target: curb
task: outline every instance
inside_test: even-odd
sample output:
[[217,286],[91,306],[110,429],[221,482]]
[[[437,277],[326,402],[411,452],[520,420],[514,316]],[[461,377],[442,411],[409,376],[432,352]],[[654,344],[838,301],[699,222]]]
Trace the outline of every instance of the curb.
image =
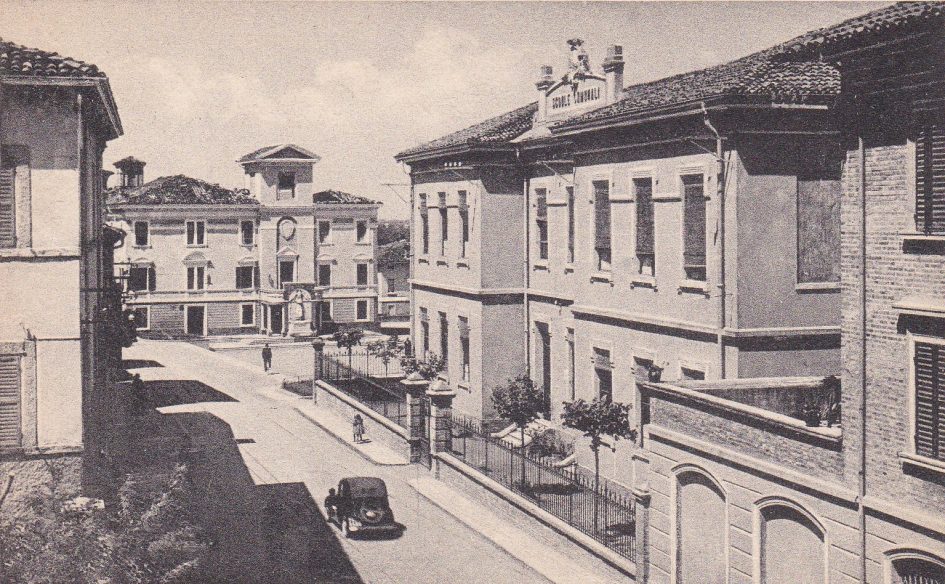
[[294,406],[295,411],[324,431],[339,443],[346,446],[368,461],[381,466],[408,466],[410,463],[406,459],[402,462],[391,462],[379,461],[366,452],[356,446],[343,437],[339,436],[333,431],[320,422],[313,416],[298,406]]

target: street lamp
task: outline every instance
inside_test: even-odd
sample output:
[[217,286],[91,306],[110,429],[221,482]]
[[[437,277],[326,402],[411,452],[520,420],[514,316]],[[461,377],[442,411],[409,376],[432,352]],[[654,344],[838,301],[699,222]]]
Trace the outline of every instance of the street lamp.
[[316,337],[312,342],[313,352],[313,368],[312,391],[312,395],[313,403],[317,403],[316,390],[316,383],[321,373],[321,363],[325,342],[319,338]]

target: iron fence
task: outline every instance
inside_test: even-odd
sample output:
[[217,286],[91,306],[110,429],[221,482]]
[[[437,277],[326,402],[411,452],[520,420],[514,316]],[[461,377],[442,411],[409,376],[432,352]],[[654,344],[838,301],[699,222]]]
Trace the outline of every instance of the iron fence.
[[[350,366],[347,353],[325,353],[321,355],[319,365],[320,379],[322,379],[403,428],[409,428],[409,414],[404,390],[399,382],[399,378],[373,377],[370,373],[377,368],[377,364],[372,365],[373,356],[363,352],[352,352]],[[401,371],[398,363],[397,372]]]
[[556,466],[557,458],[534,455],[515,448],[490,435],[480,421],[453,414],[449,419],[451,439],[450,452],[491,478],[527,497],[544,509],[631,561],[635,561],[635,504],[631,494],[617,488],[607,480],[596,486],[594,478],[576,466],[562,467]]

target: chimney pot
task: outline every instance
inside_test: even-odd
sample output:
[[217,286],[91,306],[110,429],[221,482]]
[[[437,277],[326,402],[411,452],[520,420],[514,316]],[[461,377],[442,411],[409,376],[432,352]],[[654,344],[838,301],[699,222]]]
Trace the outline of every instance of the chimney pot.
[[607,49],[606,61],[623,61],[623,53],[621,45],[610,45]]
[[610,104],[619,100],[623,89],[624,81],[623,76],[625,63],[624,62],[622,45],[610,45],[607,49],[607,55],[602,66],[605,74],[606,86],[606,103]]

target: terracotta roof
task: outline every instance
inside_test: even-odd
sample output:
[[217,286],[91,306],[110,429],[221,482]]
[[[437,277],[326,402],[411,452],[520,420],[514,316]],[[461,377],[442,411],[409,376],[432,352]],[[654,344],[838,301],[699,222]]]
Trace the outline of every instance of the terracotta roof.
[[136,187],[114,187],[106,191],[107,200],[109,205],[258,205],[258,201],[244,189],[233,190],[183,175],[172,175],[158,178]]
[[61,56],[57,53],[27,47],[0,39],[0,75],[5,76],[69,77],[98,78],[107,77],[95,65]]
[[806,53],[849,43],[859,43],[884,36],[890,33],[904,30],[931,23],[945,21],[945,3],[926,1],[917,2],[899,2],[844,21],[836,25],[810,32],[782,45],[783,53]]
[[331,190],[327,190],[314,193],[313,197],[314,203],[333,204],[377,204],[376,202],[366,198],[341,191]]
[[518,136],[531,128],[533,118],[537,110],[537,101],[527,105],[434,140],[400,152],[394,158],[399,159],[414,155],[459,145],[505,143]]
[[[274,155],[286,149],[294,150],[302,156],[292,158],[303,158],[310,159],[317,162],[321,158],[309,150],[293,144],[287,143],[268,146],[258,149],[241,157],[236,161],[242,164],[258,160],[268,159]],[[280,157],[274,157],[277,159]]]
[[781,45],[727,63],[650,82],[626,87],[620,100],[612,104],[566,120],[553,127],[553,132],[600,120],[646,114],[649,110],[686,104],[712,98],[739,96],[747,98],[756,97],[772,101],[795,103],[829,100],[840,93],[840,72],[831,64],[813,61],[786,61],[775,58],[781,51]]

